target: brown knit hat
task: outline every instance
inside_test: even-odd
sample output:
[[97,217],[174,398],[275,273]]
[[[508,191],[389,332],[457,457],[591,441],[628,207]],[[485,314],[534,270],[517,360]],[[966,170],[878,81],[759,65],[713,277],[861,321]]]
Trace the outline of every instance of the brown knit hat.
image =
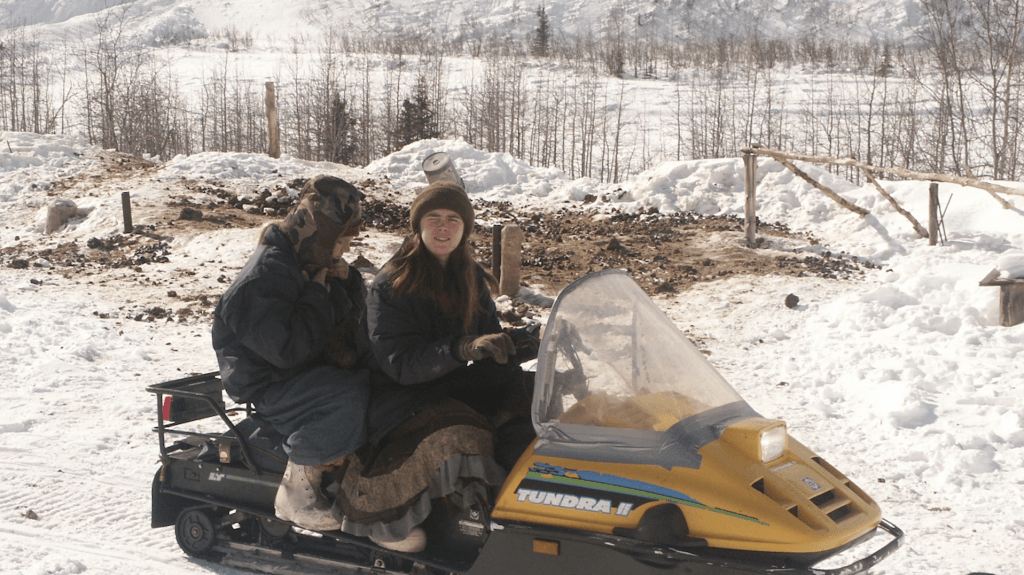
[[434,182],[421,190],[410,206],[410,227],[414,233],[419,233],[420,229],[419,223],[422,217],[432,210],[441,209],[448,209],[458,213],[463,222],[465,232],[463,237],[468,237],[475,227],[475,213],[467,194],[462,188],[451,182],[442,180]]

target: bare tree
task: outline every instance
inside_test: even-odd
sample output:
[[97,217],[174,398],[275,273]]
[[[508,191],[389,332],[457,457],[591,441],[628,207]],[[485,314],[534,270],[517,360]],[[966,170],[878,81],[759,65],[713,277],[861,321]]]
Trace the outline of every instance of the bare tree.
[[967,104],[966,65],[960,40],[966,33],[965,24],[968,18],[967,7],[961,0],[922,0],[921,5],[925,20],[925,31],[921,37],[932,55],[940,73],[939,84],[932,92],[939,105],[936,123],[938,144],[932,169],[943,172],[946,158],[952,161],[955,173],[970,175],[969,146],[969,134],[970,111]]
[[1017,95],[1021,84],[1024,52],[1024,3],[1020,0],[1006,0],[995,2],[988,0],[970,0],[973,37],[977,39],[979,70],[968,69],[968,74],[981,89],[987,104],[987,127],[988,155],[992,177],[999,179],[1013,179],[1016,173],[1015,150],[1020,146],[1021,116],[1021,101]]

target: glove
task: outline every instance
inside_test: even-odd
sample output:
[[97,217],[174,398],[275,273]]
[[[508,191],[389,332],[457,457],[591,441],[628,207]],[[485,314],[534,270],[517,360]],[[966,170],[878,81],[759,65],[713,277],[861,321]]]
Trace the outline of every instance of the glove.
[[308,266],[302,270],[302,276],[307,281],[312,281],[320,284],[325,287],[329,287],[326,284],[326,280],[328,269],[326,268],[321,268],[313,266]]
[[492,358],[499,364],[506,364],[510,356],[516,353],[515,345],[509,335],[504,332],[479,336],[464,336],[458,341],[457,352],[458,358],[464,361],[477,360]]
[[540,345],[540,341],[538,335],[540,324],[539,323],[523,327],[505,330],[513,341],[516,351],[512,360],[517,363],[522,363],[537,358]]

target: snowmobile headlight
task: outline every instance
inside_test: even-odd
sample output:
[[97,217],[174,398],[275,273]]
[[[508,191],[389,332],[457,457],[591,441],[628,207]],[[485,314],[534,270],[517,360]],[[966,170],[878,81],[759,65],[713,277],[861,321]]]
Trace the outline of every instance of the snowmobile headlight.
[[747,459],[766,463],[777,460],[785,453],[787,446],[787,437],[785,421],[767,419],[754,417],[732,424],[723,431],[721,440],[740,452]]
[[781,457],[785,452],[787,445],[787,430],[784,422],[778,422],[777,424],[761,430],[759,440],[760,459],[764,464],[775,460]]

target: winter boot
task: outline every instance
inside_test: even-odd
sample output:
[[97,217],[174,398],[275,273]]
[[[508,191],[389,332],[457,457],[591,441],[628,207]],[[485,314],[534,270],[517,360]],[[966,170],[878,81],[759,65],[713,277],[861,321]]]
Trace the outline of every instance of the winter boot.
[[385,541],[379,540],[370,536],[371,541],[383,548],[398,552],[407,553],[417,553],[424,550],[426,546],[426,534],[422,528],[418,527],[413,527],[404,539],[397,541]]
[[289,460],[275,499],[275,513],[278,518],[291,522],[303,528],[316,531],[328,531],[340,529],[340,525],[332,513],[332,505],[320,491],[320,483],[324,472],[312,466],[303,466],[295,464]]

